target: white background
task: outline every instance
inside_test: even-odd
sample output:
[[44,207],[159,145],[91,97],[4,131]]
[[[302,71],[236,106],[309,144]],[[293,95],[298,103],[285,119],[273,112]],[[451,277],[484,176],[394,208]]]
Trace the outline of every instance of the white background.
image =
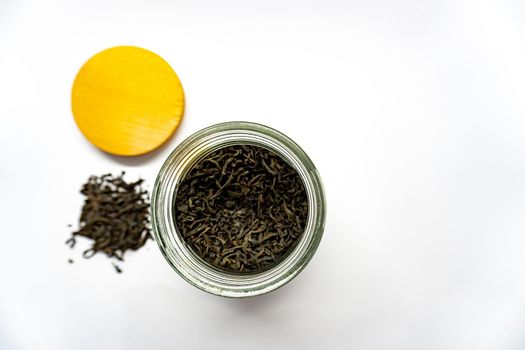
[[[525,350],[525,3],[521,1],[408,0],[310,1],[98,1],[0,1],[0,349],[334,349],[375,350],[396,349]],[[119,276],[104,255],[82,260],[83,241],[73,252],[63,244],[71,232],[67,224],[77,224],[83,197],[77,192],[89,175],[126,170],[130,180],[143,176],[151,188],[160,166],[174,146],[195,131],[215,123],[233,120],[261,122],[284,132],[301,145],[317,165],[325,185],[328,208],[325,236],[311,264],[290,284],[268,295],[246,300],[223,299],[194,289],[170,269],[152,240],[144,249],[128,255]],[[186,114],[179,130],[166,146],[151,155],[131,159],[112,157],[97,150],[80,135],[70,112],[70,89],[77,70],[93,54],[115,45],[138,45],[163,56],[178,73],[186,92]]]

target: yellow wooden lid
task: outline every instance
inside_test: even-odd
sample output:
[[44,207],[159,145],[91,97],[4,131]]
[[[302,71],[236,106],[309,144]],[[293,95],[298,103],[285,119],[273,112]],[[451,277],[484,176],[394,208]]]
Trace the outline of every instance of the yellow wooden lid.
[[77,75],[72,88],[72,110],[77,125],[88,140],[96,146],[111,154],[127,156],[139,155],[152,151],[166,141],[178,127],[184,112],[184,94],[179,78],[167,62],[153,52],[138,47],[128,46],[120,46],[105,50],[95,55],[84,64]]

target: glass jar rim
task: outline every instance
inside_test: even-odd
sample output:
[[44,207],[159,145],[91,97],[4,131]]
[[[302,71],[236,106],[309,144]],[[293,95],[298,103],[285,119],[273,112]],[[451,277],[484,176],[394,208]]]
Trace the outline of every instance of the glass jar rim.
[[[263,294],[278,288],[290,281],[306,266],[313,256],[320,242],[324,229],[326,213],[325,195],[319,174],[309,157],[295,142],[280,132],[264,125],[248,122],[227,122],[210,126],[191,135],[177,146],[167,158],[158,174],[152,194],[151,208],[154,237],[164,257],[174,270],[192,285],[212,294],[228,297],[245,297]],[[266,148],[276,153],[296,169],[304,183],[308,200],[308,218],[305,231],[293,249],[275,265],[261,272],[246,274],[236,274],[216,269],[198,257],[185,243],[178,232],[173,214],[173,210],[177,187],[189,169],[204,155],[217,149],[235,144],[250,144]]]

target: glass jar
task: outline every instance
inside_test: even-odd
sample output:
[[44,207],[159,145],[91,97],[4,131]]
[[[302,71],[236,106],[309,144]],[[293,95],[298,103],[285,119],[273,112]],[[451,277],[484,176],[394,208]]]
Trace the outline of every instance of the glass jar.
[[[177,146],[164,163],[159,173],[152,193],[151,208],[154,237],[162,253],[170,265],[186,280],[193,285],[209,293],[227,297],[246,297],[260,295],[279,288],[295,277],[310,261],[320,243],[325,223],[325,196],[320,177],[313,163],[302,149],[287,136],[271,128],[258,124],[246,122],[228,122],[211,126],[195,133]],[[304,183],[308,200],[308,216],[305,231],[297,243],[288,254],[276,264],[266,270],[254,273],[231,273],[215,268],[196,255],[184,241],[178,231],[174,215],[176,193],[180,182],[196,162],[215,150],[228,146],[246,144],[258,146],[271,150],[281,157],[298,172]]]

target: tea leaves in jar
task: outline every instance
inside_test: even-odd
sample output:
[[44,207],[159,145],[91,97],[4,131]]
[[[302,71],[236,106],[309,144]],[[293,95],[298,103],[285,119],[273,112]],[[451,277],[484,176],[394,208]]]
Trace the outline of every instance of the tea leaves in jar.
[[179,184],[175,200],[175,221],[180,234],[188,246],[199,256],[214,267],[232,272],[253,273],[271,266],[291,251],[304,232],[308,215],[308,204],[306,191],[302,180],[297,171],[275,153],[264,148],[252,145],[234,145],[219,149],[209,154],[195,164]]

